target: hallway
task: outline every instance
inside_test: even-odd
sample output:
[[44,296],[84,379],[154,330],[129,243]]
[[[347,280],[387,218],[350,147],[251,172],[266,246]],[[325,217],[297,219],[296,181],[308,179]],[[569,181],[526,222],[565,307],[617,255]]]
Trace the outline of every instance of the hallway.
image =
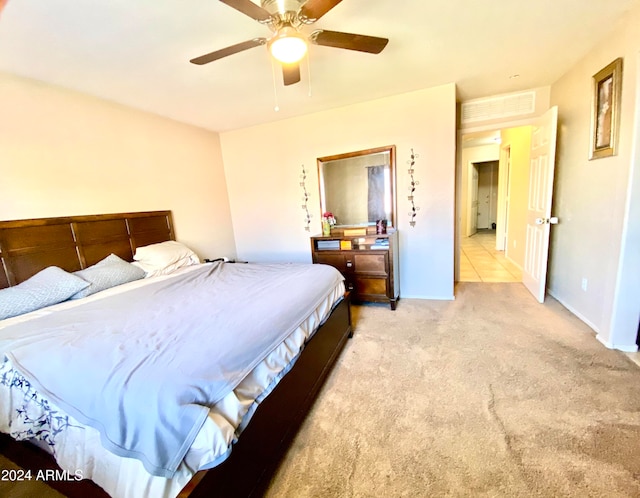
[[504,256],[504,251],[496,251],[495,246],[496,231],[488,229],[479,231],[470,237],[464,237],[461,242],[460,265],[460,281],[465,282],[521,282],[522,277],[520,268]]

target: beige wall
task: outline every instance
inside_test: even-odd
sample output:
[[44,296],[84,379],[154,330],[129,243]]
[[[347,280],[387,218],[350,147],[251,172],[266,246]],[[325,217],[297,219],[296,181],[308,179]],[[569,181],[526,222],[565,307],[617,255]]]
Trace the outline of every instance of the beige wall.
[[[316,158],[329,155],[395,144],[397,156],[398,226],[400,235],[400,283],[402,297],[453,298],[454,196],[456,123],[455,85],[449,84],[441,86],[221,134],[222,149],[229,192],[236,244],[239,258],[262,261],[295,261],[306,262],[311,260],[309,236],[321,232]],[[409,227],[410,204],[407,199],[409,180],[407,169],[411,148],[420,155],[415,164],[415,177],[420,183],[415,194],[419,210],[415,227]],[[313,217],[311,233],[305,231],[300,180],[302,165],[308,170],[307,189],[311,194],[309,204]]]
[[[632,166],[637,160],[637,148],[634,156],[635,123],[638,87],[638,53],[640,49],[640,6],[628,14],[605,40],[552,86],[551,96],[552,104],[559,106],[559,133],[554,200],[554,214],[560,218],[560,224],[552,230],[549,284],[550,292],[597,331],[599,339],[609,346],[633,348],[638,325],[637,317],[626,324],[626,332],[621,334],[611,328],[611,317],[623,299],[633,299],[636,312],[640,307],[637,294],[633,296],[621,289],[617,291],[621,258],[622,242],[625,231],[625,215],[628,211]],[[619,151],[617,156],[588,161],[589,148],[592,75],[618,57],[624,57]],[[628,220],[628,229],[637,234],[639,229],[637,220]],[[581,288],[582,279],[587,279],[587,291]]]
[[173,211],[177,238],[191,246],[202,257],[236,255],[218,134],[210,132],[80,94],[18,77],[0,73],[0,220],[168,209]]
[[[531,125],[501,130],[501,148],[510,148],[511,166],[508,172],[509,190],[507,233],[505,248],[505,255],[522,268],[524,264],[527,218],[527,204],[529,193],[529,171],[530,167]],[[500,169],[505,168],[506,164],[500,163]]]

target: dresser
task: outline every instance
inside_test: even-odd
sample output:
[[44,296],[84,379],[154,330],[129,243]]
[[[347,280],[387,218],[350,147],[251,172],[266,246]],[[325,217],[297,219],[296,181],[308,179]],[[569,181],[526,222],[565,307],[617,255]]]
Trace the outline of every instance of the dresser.
[[312,259],[313,263],[332,265],[344,275],[346,288],[351,291],[351,299],[355,302],[382,302],[389,303],[392,310],[395,310],[399,296],[398,259],[398,234],[396,230],[387,234],[347,235],[343,233],[327,236],[315,236],[311,238]]

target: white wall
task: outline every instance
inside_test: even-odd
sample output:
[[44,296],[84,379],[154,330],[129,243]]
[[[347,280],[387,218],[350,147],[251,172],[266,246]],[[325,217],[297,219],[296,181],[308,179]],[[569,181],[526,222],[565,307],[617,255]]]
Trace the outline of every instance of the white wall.
[[[395,144],[397,148],[397,217],[400,236],[400,274],[401,296],[443,299],[453,299],[454,194],[456,123],[455,84],[437,87],[220,134],[236,243],[239,258],[254,261],[284,261],[311,262],[309,235],[321,232],[316,158],[324,156]],[[420,207],[414,228],[409,226],[410,205],[407,199],[409,180],[407,170],[411,147],[419,155],[415,167],[415,177],[420,183],[415,194],[416,205]],[[302,205],[302,189],[299,184],[302,164],[308,171],[307,190],[312,194],[309,205],[313,216],[311,233],[305,231]]]
[[189,245],[203,258],[222,255],[235,256],[235,251],[228,199],[218,135],[214,133],[84,95],[0,72],[0,220],[172,209],[177,238]]
[[[637,239],[638,222],[624,217],[630,206],[628,195],[635,195],[630,187],[633,160],[637,161],[637,149],[633,157],[634,141],[638,137],[634,127],[634,119],[637,114],[638,54],[640,47],[640,6],[627,15],[599,45],[551,87],[551,104],[559,106],[559,133],[554,200],[554,214],[560,218],[560,223],[552,231],[548,287],[551,294],[595,329],[600,340],[610,347],[635,349],[635,334],[627,331],[637,329],[637,311],[640,307],[638,296],[619,288],[621,256],[623,236]],[[619,149],[616,156],[588,161],[589,149],[592,75],[618,57],[624,57]],[[626,333],[619,335],[612,326],[612,316],[620,304],[620,299],[632,299],[636,312],[635,323],[626,323]],[[582,278],[588,280],[587,291],[581,288]],[[624,230],[628,223],[631,235]]]

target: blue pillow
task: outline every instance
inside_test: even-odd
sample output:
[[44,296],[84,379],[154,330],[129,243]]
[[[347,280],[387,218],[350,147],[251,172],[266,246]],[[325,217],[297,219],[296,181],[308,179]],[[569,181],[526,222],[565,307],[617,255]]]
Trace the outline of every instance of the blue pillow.
[[13,287],[0,290],[0,320],[23,314],[32,311],[64,301],[83,289],[89,286],[88,282],[55,266],[51,266],[42,270],[27,280]]
[[74,272],[75,275],[81,278],[89,283],[88,287],[73,295],[70,299],[77,299],[91,295],[103,290],[128,282],[144,278],[145,274],[144,270],[132,264],[125,261],[114,254],[110,254],[109,256],[97,263],[85,269]]

